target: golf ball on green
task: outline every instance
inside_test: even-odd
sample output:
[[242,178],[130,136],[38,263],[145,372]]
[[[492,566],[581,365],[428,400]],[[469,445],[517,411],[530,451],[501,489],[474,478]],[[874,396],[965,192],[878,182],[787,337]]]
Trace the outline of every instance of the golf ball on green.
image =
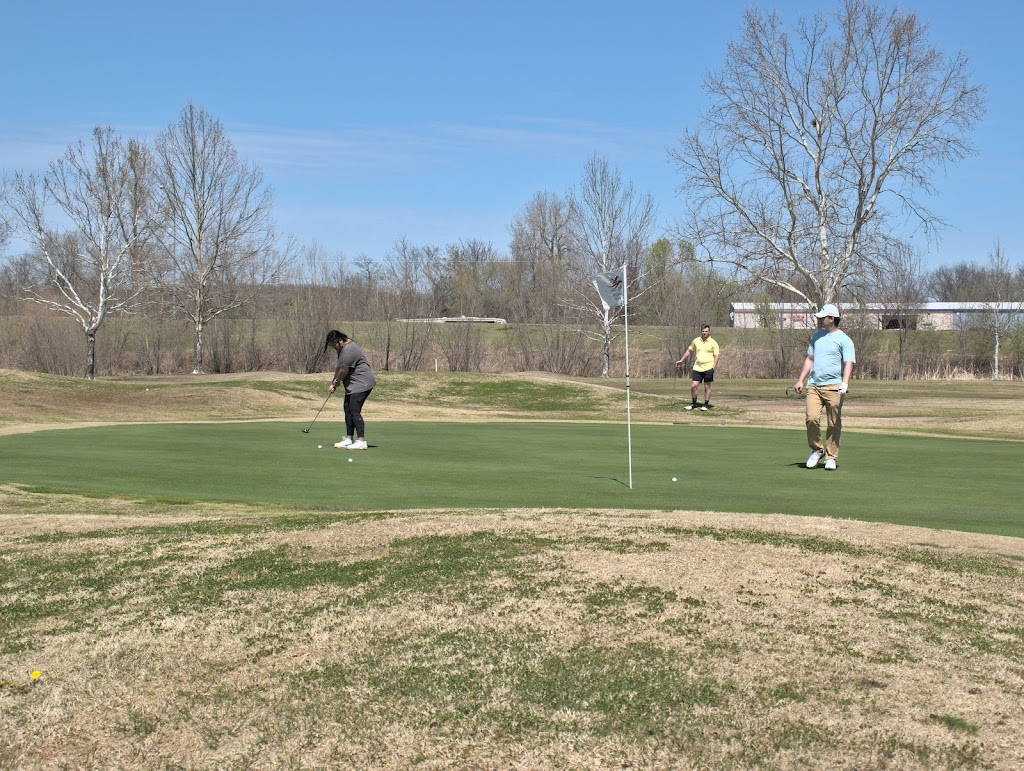
[[673,482],[677,482],[677,477],[672,477],[671,480]]
[[322,445],[318,445],[318,449],[322,449]]
[[352,457],[348,458],[348,462],[352,463],[353,461]]

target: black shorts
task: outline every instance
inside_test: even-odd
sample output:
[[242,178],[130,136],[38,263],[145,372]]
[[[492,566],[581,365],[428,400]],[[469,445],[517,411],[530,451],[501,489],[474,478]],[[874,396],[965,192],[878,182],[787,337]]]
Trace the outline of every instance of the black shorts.
[[693,382],[698,382],[712,383],[714,379],[714,369],[710,369],[702,372],[695,370],[691,372],[691,378]]

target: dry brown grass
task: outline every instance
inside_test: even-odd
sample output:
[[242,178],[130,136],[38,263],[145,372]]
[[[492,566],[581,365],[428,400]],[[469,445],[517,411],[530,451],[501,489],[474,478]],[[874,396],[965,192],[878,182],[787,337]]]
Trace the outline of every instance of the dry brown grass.
[[[0,408],[0,435],[27,431],[129,422],[207,422],[267,420],[311,421],[326,395],[325,375],[298,375],[271,372],[216,375],[181,375],[87,381],[0,369],[0,387],[6,396]],[[542,373],[479,376],[456,373],[384,373],[364,412],[369,420],[398,421],[561,420],[622,421],[624,403],[622,382],[568,378]],[[844,409],[844,430],[1024,440],[1024,382],[857,381]],[[718,407],[707,415],[694,415],[683,410],[690,397],[686,378],[677,381],[633,379],[632,420],[655,423],[697,419],[721,425],[794,428],[803,424],[803,400],[785,391],[789,381],[725,381],[715,384],[713,400]],[[490,405],[462,405],[443,400],[447,382],[481,377],[493,382],[569,384],[590,393],[590,410],[582,414],[577,410],[535,412],[515,402]]]
[[[279,420],[302,422],[312,420],[326,397],[327,376],[272,373],[156,377],[87,381],[0,369],[0,386],[6,398],[0,409],[0,435],[57,428],[69,428],[137,422],[203,422]],[[414,373],[387,373],[363,413],[372,420],[446,420],[475,421],[493,419],[498,410],[437,403],[437,396],[443,391],[445,378],[425,379]],[[550,380],[542,375],[489,375],[490,380]],[[617,403],[613,408],[594,417],[616,419]],[[603,388],[580,385],[603,395]],[[532,419],[539,417],[523,411],[521,418]],[[562,416],[546,414],[540,417],[557,419]],[[327,407],[336,412],[339,408],[335,402]],[[504,409],[505,419],[514,418]]]
[[0,676],[25,683],[32,668],[43,672],[36,686],[0,689],[0,734],[6,737],[1,767],[315,767],[576,768],[669,767],[1008,768],[1023,764],[1024,540],[843,521],[688,512],[424,511],[393,516],[351,517],[221,506],[171,506],[30,494],[9,488],[0,492],[0,551],[6,608],[17,610],[18,627],[1,635]]

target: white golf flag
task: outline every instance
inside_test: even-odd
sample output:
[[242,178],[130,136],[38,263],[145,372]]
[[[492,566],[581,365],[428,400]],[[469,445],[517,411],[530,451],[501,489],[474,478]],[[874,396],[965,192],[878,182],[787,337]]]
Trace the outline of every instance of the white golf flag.
[[625,265],[613,271],[598,274],[592,278],[592,282],[599,294],[605,310],[625,305],[626,279],[626,266]]

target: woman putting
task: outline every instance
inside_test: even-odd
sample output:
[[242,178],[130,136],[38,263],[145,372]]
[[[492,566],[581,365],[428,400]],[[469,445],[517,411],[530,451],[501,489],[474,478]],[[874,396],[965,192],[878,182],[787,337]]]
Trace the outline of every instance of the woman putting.
[[326,336],[325,351],[330,348],[337,350],[337,365],[328,395],[332,395],[340,383],[345,386],[344,409],[346,428],[346,435],[341,441],[334,444],[336,448],[346,448],[352,450],[363,450],[368,449],[361,410],[364,403],[369,396],[377,382],[361,348],[345,334],[336,330],[331,330]]

